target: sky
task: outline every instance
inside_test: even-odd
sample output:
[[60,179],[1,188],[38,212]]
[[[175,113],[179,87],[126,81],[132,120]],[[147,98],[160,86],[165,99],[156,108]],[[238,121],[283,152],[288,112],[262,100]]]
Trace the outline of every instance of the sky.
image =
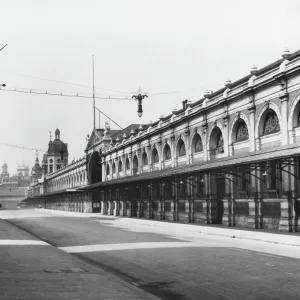
[[[214,91],[223,87],[227,79],[234,81],[248,74],[254,63],[259,69],[281,58],[282,51],[287,48],[292,52],[300,49],[299,31],[300,2],[296,0],[282,1],[256,0],[248,1],[234,0],[186,1],[168,0],[94,0],[77,1],[60,0],[44,1],[0,0],[0,47],[7,45],[0,53],[0,84],[5,83],[7,88],[28,91],[55,91],[63,94],[92,96],[92,55],[94,55],[95,93],[98,97],[113,97],[129,99],[141,88],[149,97],[143,101],[143,115],[140,119],[137,114],[137,102],[129,100],[96,99],[96,106],[122,127],[133,124],[148,124],[150,120],[155,121],[162,115],[166,116],[175,108],[181,108],[181,101],[187,99],[193,102],[202,98],[207,89]],[[16,173],[17,165],[23,161],[32,168],[36,157],[36,151],[7,146],[3,144],[42,149],[39,153],[40,162],[50,140],[49,131],[53,134],[57,126],[61,132],[61,140],[69,144],[69,161],[84,156],[86,137],[93,129],[93,102],[91,98],[67,97],[0,91],[0,164],[7,163],[10,174]],[[102,128],[107,118],[101,115],[100,124]],[[95,127],[99,127],[97,111]],[[111,129],[118,128],[110,121]]]

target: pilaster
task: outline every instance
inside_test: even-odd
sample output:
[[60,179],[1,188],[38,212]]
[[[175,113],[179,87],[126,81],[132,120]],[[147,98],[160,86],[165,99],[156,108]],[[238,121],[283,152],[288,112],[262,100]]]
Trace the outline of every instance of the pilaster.
[[256,146],[255,128],[255,114],[256,108],[254,104],[255,103],[250,103],[249,108],[248,106],[249,116],[249,129],[248,127],[249,133],[249,138],[250,144],[249,148],[251,152],[255,151],[257,149]]
[[289,95],[288,93],[284,93],[279,96],[279,97],[281,101],[281,127],[280,129],[282,134],[281,135],[281,144],[283,145],[287,145],[289,142],[288,123],[288,105]]

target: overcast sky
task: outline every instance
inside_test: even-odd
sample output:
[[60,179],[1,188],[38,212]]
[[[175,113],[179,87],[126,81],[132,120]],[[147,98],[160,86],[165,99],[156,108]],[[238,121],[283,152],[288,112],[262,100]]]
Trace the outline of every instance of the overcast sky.
[[[0,0],[0,46],[9,45],[0,52],[0,83],[5,83],[9,87],[58,91],[92,95],[92,55],[95,55],[95,77],[96,95],[129,96],[140,87],[149,94],[143,105],[144,113],[142,119],[137,116],[137,105],[136,101],[96,100],[96,105],[123,127],[133,123],[146,123],[157,120],[159,116],[169,114],[174,106],[180,108],[182,99],[195,101],[201,98],[206,89],[215,90],[222,88],[227,79],[234,81],[248,74],[253,64],[260,68],[281,58],[282,50],[287,47],[292,52],[300,49],[299,29],[300,1],[255,0],[249,1],[234,0],[186,1],[164,0],[122,0],[48,1]],[[69,144],[70,160],[84,156],[87,134],[92,132],[93,126],[92,99],[83,99],[0,91],[0,143],[14,144],[31,148],[47,148],[49,140],[49,130],[54,134],[57,125],[61,132],[61,139]],[[0,165],[7,161],[11,175],[16,172],[17,164],[23,160],[32,167],[36,156],[35,151],[23,150],[0,145]],[[31,78],[36,77],[88,86],[84,87]],[[101,117],[102,128],[106,118]],[[168,94],[150,95],[163,92]],[[111,128],[117,128],[111,123]]]

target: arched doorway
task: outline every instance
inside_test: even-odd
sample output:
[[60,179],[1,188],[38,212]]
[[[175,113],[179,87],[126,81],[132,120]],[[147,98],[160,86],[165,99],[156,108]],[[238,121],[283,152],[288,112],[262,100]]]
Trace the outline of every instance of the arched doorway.
[[99,152],[95,151],[90,157],[88,164],[88,173],[89,175],[88,180],[89,184],[97,183],[102,181],[102,171],[101,158]]

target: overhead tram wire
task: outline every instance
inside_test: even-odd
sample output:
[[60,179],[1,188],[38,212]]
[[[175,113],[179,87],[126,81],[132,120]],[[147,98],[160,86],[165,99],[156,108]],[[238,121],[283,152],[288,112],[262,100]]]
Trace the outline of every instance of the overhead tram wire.
[[[68,82],[51,79],[35,76],[27,75],[23,74],[6,72],[4,70],[4,74],[5,73],[12,75],[26,77],[34,79],[36,79],[51,82],[59,83],[69,85],[82,87],[87,88],[91,88],[91,86],[79,84]],[[95,87],[95,89],[97,89],[111,92],[115,92],[124,94],[128,94],[130,93],[122,91],[116,90],[107,89],[105,88]],[[3,71],[0,70],[0,72],[3,72]]]
[[[2,91],[14,92],[31,94],[48,95],[52,96],[69,97],[82,98],[93,99],[93,96],[87,96],[83,94],[85,93],[67,92],[54,91],[48,90],[44,90],[40,91],[36,89],[32,89],[28,88],[27,89],[15,88],[10,88],[6,87],[0,89]],[[112,100],[131,101],[135,101],[129,97],[119,97],[111,96],[107,95],[109,96],[95,96],[95,99]]]
[[23,146],[9,144],[0,142],[0,146],[4,146],[16,148],[27,150],[32,150],[41,152],[44,151],[48,151],[45,149],[35,148],[31,148]]
[[[6,88],[0,88],[0,91],[6,91],[23,93],[34,94],[44,95],[55,96],[59,96],[70,97],[81,98],[96,99],[115,100],[125,100],[136,101],[131,98],[123,98],[109,97],[111,96],[105,97],[89,96],[85,96],[77,94],[72,94],[66,95],[68,94],[63,94],[63,92],[61,92],[58,94],[59,92],[57,91],[52,91],[38,92],[30,90],[24,91],[26,90],[17,90],[16,88],[12,89]],[[116,125],[120,128],[123,129],[122,127],[106,114],[101,110],[95,107],[95,109],[96,109],[105,116]]]

